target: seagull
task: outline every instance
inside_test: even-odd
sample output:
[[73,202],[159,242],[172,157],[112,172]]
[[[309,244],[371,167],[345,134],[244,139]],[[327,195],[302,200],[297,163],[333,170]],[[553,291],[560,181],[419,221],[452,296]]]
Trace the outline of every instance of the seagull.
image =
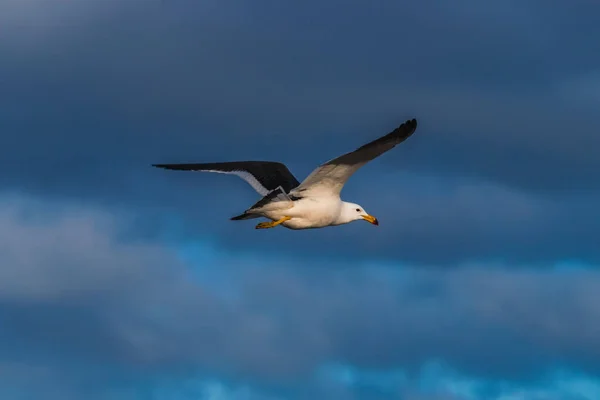
[[294,230],[320,228],[345,224],[359,220],[364,220],[374,225],[379,225],[377,218],[367,213],[361,205],[341,200],[340,193],[347,180],[362,166],[404,141],[414,133],[417,127],[416,118],[403,123],[391,132],[356,149],[320,165],[305,179],[300,183],[283,163],[270,161],[245,161],[177,164],[153,164],[152,166],[169,170],[198,171],[228,174],[233,174],[245,180],[262,198],[242,214],[232,217],[231,220],[243,220],[264,217],[271,221],[256,224],[256,229],[272,228],[280,225]]

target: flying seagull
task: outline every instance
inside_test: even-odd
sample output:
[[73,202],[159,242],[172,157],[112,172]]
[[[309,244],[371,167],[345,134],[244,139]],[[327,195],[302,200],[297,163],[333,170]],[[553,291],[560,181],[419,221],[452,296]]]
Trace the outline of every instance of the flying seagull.
[[416,118],[405,122],[388,134],[353,151],[331,160],[319,166],[301,184],[285,165],[279,162],[263,161],[248,161],[182,164],[153,164],[154,167],[175,170],[212,172],[237,175],[253,187],[263,198],[240,215],[231,218],[231,220],[241,220],[264,217],[272,221],[259,223],[255,229],[271,228],[281,225],[290,229],[306,229],[340,225],[359,220],[365,220],[375,225],[379,224],[377,218],[367,213],[360,205],[340,200],[340,193],[344,185],[351,175],[368,162],[388,151],[411,136],[417,128]]

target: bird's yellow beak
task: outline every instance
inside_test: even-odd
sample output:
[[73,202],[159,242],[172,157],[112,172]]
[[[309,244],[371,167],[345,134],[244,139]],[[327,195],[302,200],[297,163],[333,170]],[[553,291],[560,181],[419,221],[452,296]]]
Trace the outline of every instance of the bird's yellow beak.
[[368,215],[364,215],[366,216],[362,216],[363,219],[374,225],[379,225],[377,218],[373,217],[375,216]]

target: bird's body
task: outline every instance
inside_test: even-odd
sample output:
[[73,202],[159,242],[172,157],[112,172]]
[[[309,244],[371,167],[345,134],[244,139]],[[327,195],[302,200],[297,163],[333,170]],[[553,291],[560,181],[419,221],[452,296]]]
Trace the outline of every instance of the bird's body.
[[293,230],[320,228],[344,224],[357,220],[365,220],[378,226],[378,220],[364,211],[358,204],[342,201],[340,193],[347,179],[363,165],[399,144],[415,132],[417,124],[416,119],[411,119],[388,134],[357,149],[327,162],[318,167],[301,184],[283,163],[264,161],[253,161],[189,164],[155,164],[154,166],[166,169],[213,172],[238,175],[264,197],[241,214],[230,219],[241,220],[265,217],[273,221],[260,223],[255,228],[270,228],[280,225]]
[[344,203],[339,198],[331,197],[308,197],[286,202],[275,202],[269,211],[255,210],[253,212],[264,216],[274,221],[280,220],[286,217],[291,218],[281,223],[282,226],[292,229],[304,229],[319,228],[336,225]]

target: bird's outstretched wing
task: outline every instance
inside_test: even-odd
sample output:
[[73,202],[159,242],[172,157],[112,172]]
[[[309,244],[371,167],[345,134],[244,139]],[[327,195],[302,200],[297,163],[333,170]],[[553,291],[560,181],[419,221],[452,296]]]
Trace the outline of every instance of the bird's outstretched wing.
[[278,162],[262,161],[238,161],[235,162],[199,163],[177,164],[152,164],[155,167],[173,170],[198,171],[231,174],[238,176],[243,179],[253,187],[260,195],[265,196],[270,192],[280,187],[287,193],[299,185],[299,182],[284,164]]
[[294,191],[302,192],[321,193],[325,195],[339,195],[344,185],[351,175],[368,162],[388,151],[405,140],[413,134],[417,127],[417,119],[412,119],[405,122],[393,131],[382,137],[362,146],[354,151],[348,153],[338,157],[323,164],[313,171]]

